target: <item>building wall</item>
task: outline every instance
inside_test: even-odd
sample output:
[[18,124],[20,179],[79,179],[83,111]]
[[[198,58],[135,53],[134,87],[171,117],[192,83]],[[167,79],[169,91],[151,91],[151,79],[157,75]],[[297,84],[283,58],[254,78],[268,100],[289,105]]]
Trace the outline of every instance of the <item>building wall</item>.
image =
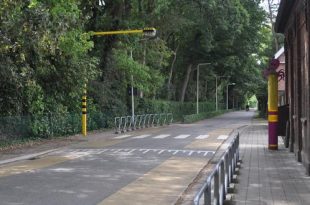
[[306,1],[295,1],[295,4],[289,17],[288,22],[285,27],[285,48],[286,64],[285,68],[286,72],[286,80],[285,84],[286,88],[286,95],[290,109],[289,118],[290,126],[291,150],[294,151],[297,160],[302,162],[306,168],[309,175],[310,173],[310,125],[309,127],[310,119],[310,85],[309,81],[310,77],[309,66],[309,54],[310,56],[309,48],[310,26],[310,2]]
[[[278,82],[278,105],[280,106],[282,106],[288,103],[286,101],[285,90],[285,79],[286,78],[282,79]],[[282,54],[277,58],[280,62],[280,66],[278,67],[276,71],[279,72],[281,70],[283,70],[285,73],[285,55],[284,53]]]

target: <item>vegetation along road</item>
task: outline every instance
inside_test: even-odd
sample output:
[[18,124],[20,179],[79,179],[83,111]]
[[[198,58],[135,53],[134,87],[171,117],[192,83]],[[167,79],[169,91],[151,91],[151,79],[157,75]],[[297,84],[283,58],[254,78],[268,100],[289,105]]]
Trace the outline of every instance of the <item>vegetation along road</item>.
[[194,124],[175,124],[162,128],[153,128],[120,134],[97,134],[99,137],[68,146],[35,159],[7,164],[0,167],[0,196],[2,205],[18,204],[31,205],[52,205],[56,204],[69,205],[82,205],[125,204],[135,205],[140,204],[171,204],[177,201],[183,192],[199,173],[201,169],[205,166],[215,153],[220,145],[227,139],[230,132],[236,128],[250,123],[253,113],[243,111],[229,113]]

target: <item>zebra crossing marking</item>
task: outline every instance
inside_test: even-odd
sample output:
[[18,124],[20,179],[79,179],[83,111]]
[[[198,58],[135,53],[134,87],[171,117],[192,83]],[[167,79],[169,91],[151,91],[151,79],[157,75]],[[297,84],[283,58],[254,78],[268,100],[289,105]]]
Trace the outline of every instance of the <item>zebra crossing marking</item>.
[[127,138],[133,135],[121,135],[113,138],[116,139],[122,139]]
[[228,135],[221,135],[216,138],[219,140],[226,140],[228,137]]
[[140,139],[145,138],[150,136],[152,135],[146,134],[145,135],[141,135],[134,137],[131,138],[135,139]]
[[183,134],[184,135],[179,135],[173,138],[178,139],[184,139],[190,136],[191,135],[187,135]]
[[170,136],[169,134],[163,134],[153,137],[155,139],[163,139]]
[[[181,134],[173,137],[173,136],[170,135],[172,134],[160,134],[152,137],[154,139],[165,139],[171,137],[175,138],[173,139],[185,139],[193,135],[187,134]],[[127,138],[134,139],[143,139],[151,136],[151,134],[146,134],[134,136],[130,135],[126,134],[128,135],[121,135],[113,138],[116,139],[123,139]],[[197,140],[205,139],[209,138],[209,135],[207,134],[203,135],[199,135],[196,137],[194,138]],[[216,138],[219,140],[224,140],[228,138],[228,135],[220,135]]]
[[195,138],[197,139],[206,139],[210,136],[208,135],[199,135],[199,136]]

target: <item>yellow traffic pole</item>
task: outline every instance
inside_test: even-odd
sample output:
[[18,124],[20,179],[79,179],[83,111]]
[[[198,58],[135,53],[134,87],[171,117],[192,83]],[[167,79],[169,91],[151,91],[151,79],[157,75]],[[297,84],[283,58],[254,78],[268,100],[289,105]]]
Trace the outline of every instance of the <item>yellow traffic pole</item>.
[[87,94],[86,87],[86,83],[83,91],[82,102],[82,132],[83,136],[86,136],[87,134],[87,115],[86,102]]
[[278,66],[278,62],[274,61],[274,65],[272,65],[273,68],[271,72],[269,73],[268,78],[268,130],[269,140],[268,149],[273,150],[277,150],[278,148],[278,135],[277,131],[278,127],[278,75],[275,71],[275,70]]
[[[127,30],[111,31],[93,32],[91,32],[91,35],[98,36],[112,35],[129,34],[142,34],[146,36],[153,37],[157,36],[156,35],[156,29],[151,27],[151,28],[138,29],[134,30]],[[86,102],[86,85],[85,83],[84,94],[82,98],[82,133],[85,137],[87,134],[87,121]]]
[[152,37],[156,35],[156,29],[154,28],[143,28],[145,29],[128,30],[111,31],[94,32],[90,33],[95,36],[99,36],[112,35],[118,35],[125,34],[123,35],[130,34],[142,34],[147,36],[151,36]]

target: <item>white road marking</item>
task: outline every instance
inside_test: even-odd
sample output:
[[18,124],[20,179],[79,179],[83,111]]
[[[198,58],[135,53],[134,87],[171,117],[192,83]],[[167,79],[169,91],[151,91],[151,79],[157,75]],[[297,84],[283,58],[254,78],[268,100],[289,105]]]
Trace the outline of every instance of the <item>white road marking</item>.
[[145,154],[151,150],[149,149],[146,150],[141,153]]
[[140,139],[145,138],[151,136],[147,134],[143,135],[140,135],[132,138],[135,139]]
[[163,139],[170,136],[169,134],[163,134],[153,137],[155,139]]
[[131,153],[135,151],[137,149],[132,149],[132,150],[127,153]]
[[115,139],[122,139],[130,137],[132,135],[121,135],[119,136],[113,138]]
[[199,136],[195,138],[197,139],[206,139],[210,136],[208,135],[199,135]]
[[191,135],[179,135],[173,138],[177,139],[184,139],[190,136]]
[[226,140],[228,137],[228,135],[220,135],[220,137],[219,135],[217,139],[220,140]]
[[162,150],[157,153],[160,154],[164,152],[166,150]]
[[214,151],[198,150],[189,150],[169,149],[130,149],[126,148],[128,149],[85,149],[69,150],[69,152],[63,153],[67,156],[76,157],[82,157],[90,155],[96,155],[104,153],[111,154],[128,154],[128,155],[136,151],[143,154],[146,154],[151,151],[159,155],[166,152],[173,155],[177,155],[177,154],[190,156],[194,154],[197,154],[201,156],[206,156],[209,154],[213,155],[215,153]]

